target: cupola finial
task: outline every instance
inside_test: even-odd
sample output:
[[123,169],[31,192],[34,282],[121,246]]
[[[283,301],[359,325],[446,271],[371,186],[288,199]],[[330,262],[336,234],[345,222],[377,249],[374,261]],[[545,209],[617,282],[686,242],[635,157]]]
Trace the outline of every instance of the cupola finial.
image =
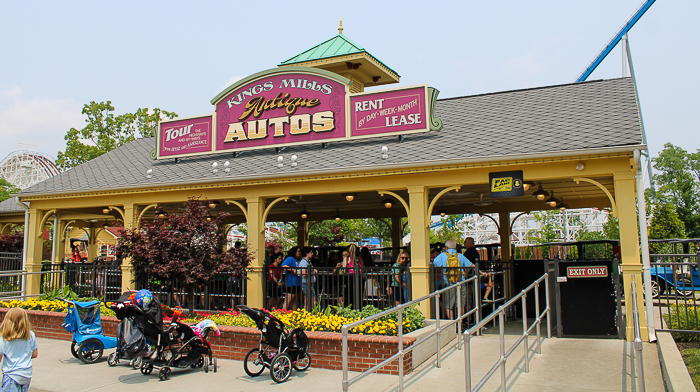
[[342,16],[340,19],[340,22],[338,30],[339,34],[342,34],[343,30],[344,30],[342,24]]

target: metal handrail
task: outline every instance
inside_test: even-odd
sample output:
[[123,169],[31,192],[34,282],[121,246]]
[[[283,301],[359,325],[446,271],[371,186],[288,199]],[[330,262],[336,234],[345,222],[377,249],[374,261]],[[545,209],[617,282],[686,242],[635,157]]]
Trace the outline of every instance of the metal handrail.
[[[501,390],[506,391],[506,360],[522,342],[524,342],[525,360],[525,372],[529,374],[529,347],[528,338],[533,328],[536,328],[537,338],[536,354],[541,354],[541,335],[540,326],[542,318],[546,315],[547,319],[547,337],[551,339],[551,331],[548,274],[546,273],[514,297],[501,306],[490,315],[477,323],[463,333],[465,341],[465,382],[467,391],[478,391],[495,372],[500,366],[501,370]],[[478,332],[490,321],[497,317],[499,318],[500,350],[500,355],[499,359],[496,363],[481,380],[473,390],[471,386],[471,372],[470,351],[471,335]],[[507,308],[515,304],[519,298],[522,302],[523,328],[523,333],[513,345],[506,352],[505,345],[505,312]],[[527,327],[527,292],[534,289],[535,295],[535,306],[537,317],[534,323],[529,327]],[[539,303],[539,286],[542,281],[545,281],[546,297],[546,307],[540,314]]]
[[38,275],[47,274],[45,275],[57,274],[61,275],[65,272],[61,270],[47,271],[40,271],[30,272],[25,269],[24,270],[8,271],[0,272],[0,278],[6,277],[10,277],[14,276],[22,278],[21,290],[17,291],[12,291],[4,292],[0,293],[1,294],[21,294],[17,296],[10,296],[4,295],[0,297],[0,301],[9,300],[15,300],[17,299],[26,300],[26,298],[35,297],[40,297],[44,294],[34,294],[30,295],[26,294],[26,280],[27,276],[32,275]]
[[[343,379],[342,383],[343,391],[348,391],[349,386],[359,381],[366,376],[377,371],[384,366],[398,358],[399,362],[399,390],[403,391],[404,387],[403,383],[404,373],[403,364],[404,356],[418,346],[436,335],[437,357],[437,368],[441,367],[441,355],[440,333],[456,323],[458,327],[457,339],[459,349],[461,349],[461,322],[464,318],[474,314],[478,322],[480,312],[480,303],[479,298],[480,288],[478,283],[480,278],[478,274],[470,278],[439,290],[420,298],[354,322],[343,325],[341,329],[342,337],[342,359]],[[380,363],[366,370],[348,381],[348,331],[355,327],[366,323],[372,320],[386,316],[398,311],[398,352]],[[448,322],[441,328],[439,313],[436,319],[436,329],[422,339],[418,340],[404,351],[403,344],[403,310],[413,305],[435,297],[436,309],[439,309],[439,296],[449,290],[458,290],[457,299],[458,317]],[[472,282],[477,282],[474,286],[475,295],[474,299],[476,306],[467,313],[460,314],[462,310],[461,299],[461,286]]]
[[643,363],[643,343],[641,337],[638,307],[636,299],[637,297],[636,288],[635,275],[631,275],[631,282],[633,310],[634,328],[635,337],[634,341],[635,355],[633,359],[636,367],[638,378],[637,377],[638,387],[639,392],[645,392],[644,372]]

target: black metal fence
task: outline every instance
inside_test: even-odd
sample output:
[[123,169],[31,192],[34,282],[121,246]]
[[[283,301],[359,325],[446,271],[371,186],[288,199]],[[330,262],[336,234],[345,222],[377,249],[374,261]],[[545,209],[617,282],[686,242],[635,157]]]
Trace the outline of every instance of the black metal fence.
[[193,302],[192,308],[204,310],[222,310],[233,309],[237,305],[247,305],[247,275],[240,276],[228,273],[220,273],[215,275],[214,279],[206,284],[200,285],[187,285],[177,279],[163,279],[151,277],[137,282],[136,287],[140,289],[147,289],[159,297],[161,303],[171,306],[181,306],[188,309]]
[[656,329],[659,331],[678,332],[693,334],[700,334],[700,310],[698,310],[698,294],[696,290],[700,289],[700,275],[698,254],[656,254],[650,255],[651,277],[651,288],[654,305],[658,310],[661,328]]
[[17,271],[22,270],[22,252],[0,252],[0,271]]
[[369,304],[381,309],[392,307],[411,300],[411,275],[408,266],[394,266],[386,265],[382,266],[351,268],[315,267],[297,268],[285,268],[272,266],[264,272],[265,308],[271,307],[295,310],[299,308],[310,310],[317,306],[325,309],[328,305],[348,307],[359,309]]

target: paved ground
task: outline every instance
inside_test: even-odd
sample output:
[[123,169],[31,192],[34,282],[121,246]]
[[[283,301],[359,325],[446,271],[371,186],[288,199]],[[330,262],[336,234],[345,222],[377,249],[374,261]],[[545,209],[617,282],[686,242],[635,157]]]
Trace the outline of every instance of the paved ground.
[[[34,360],[34,375],[30,391],[72,392],[77,391],[169,391],[177,390],[242,391],[249,392],[277,390],[294,391],[342,391],[342,372],[311,367],[306,373],[294,372],[285,384],[276,384],[266,372],[256,378],[250,378],[244,373],[242,361],[218,360],[219,372],[206,374],[201,370],[174,370],[171,380],[161,382],[155,374],[145,376],[123,363],[113,368],[106,365],[106,354],[99,363],[85,365],[70,355],[70,342],[40,338],[39,358]],[[507,390],[515,392],[544,391],[637,391],[634,381],[635,370],[630,355],[633,346],[626,341],[591,339],[551,339],[542,341],[542,355],[530,351],[530,373],[522,373],[524,352],[520,346],[509,359],[507,367]],[[404,384],[406,391],[465,390],[464,365],[464,353],[453,342],[443,354],[441,369],[435,366],[435,360],[429,361],[405,378]],[[471,351],[473,388],[499,357],[498,335],[486,335],[472,339]],[[644,356],[646,392],[664,391],[656,346],[652,344],[644,344]],[[398,391],[398,376],[370,375],[350,387],[350,391]],[[500,372],[498,370],[482,390],[487,391],[500,391]]]

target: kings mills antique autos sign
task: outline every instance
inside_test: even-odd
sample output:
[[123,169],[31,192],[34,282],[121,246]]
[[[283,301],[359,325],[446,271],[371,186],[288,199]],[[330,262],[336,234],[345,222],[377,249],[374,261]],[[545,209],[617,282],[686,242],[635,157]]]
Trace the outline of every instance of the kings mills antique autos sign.
[[425,85],[397,88],[397,89],[349,94],[350,80],[330,72],[310,67],[291,67],[260,72],[235,83],[214,98],[215,112],[209,115],[164,121],[159,124],[153,158],[159,159],[225,152],[237,152],[247,150],[391,135],[399,135],[441,129],[441,120],[431,117],[438,91]]

